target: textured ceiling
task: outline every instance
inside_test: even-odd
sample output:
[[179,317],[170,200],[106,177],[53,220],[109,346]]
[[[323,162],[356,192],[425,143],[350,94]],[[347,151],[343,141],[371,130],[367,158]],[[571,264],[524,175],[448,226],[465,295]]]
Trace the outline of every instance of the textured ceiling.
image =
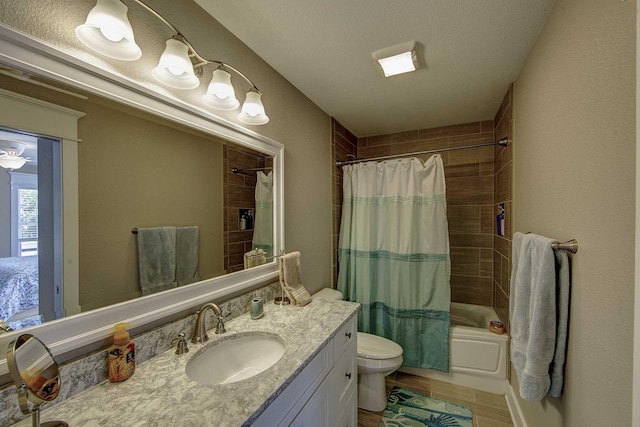
[[[492,119],[510,83],[514,81],[555,0],[245,0],[239,1],[195,0],[198,4],[233,33],[328,114],[334,117],[358,136],[373,135]],[[412,40],[419,42],[422,67],[413,73],[383,78],[370,55],[373,51]]]

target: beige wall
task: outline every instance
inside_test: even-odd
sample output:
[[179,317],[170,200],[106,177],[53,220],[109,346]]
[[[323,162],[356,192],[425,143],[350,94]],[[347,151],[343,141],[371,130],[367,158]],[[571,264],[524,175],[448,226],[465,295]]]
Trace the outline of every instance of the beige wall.
[[79,121],[79,136],[83,141],[79,146],[79,168],[80,304],[83,311],[126,300],[140,296],[136,248],[136,236],[129,231],[135,227],[180,226],[199,226],[199,272],[201,280],[224,274],[223,259],[223,225],[222,142],[132,116],[123,112],[88,102],[82,110],[87,115]]
[[535,232],[560,240],[576,238],[581,246],[573,259],[570,325],[564,395],[559,399],[547,399],[540,403],[520,402],[529,426],[631,426],[631,397],[633,324],[635,177],[635,1],[558,0],[514,85],[514,230]]
[[[254,131],[283,143],[285,147],[285,247],[287,251],[300,250],[303,255],[303,282],[311,292],[331,284],[331,186],[329,117],[246,46],[194,3],[190,1],[155,0],[148,2],[185,33],[200,54],[206,57],[221,59],[239,69],[253,80],[263,94],[263,99],[270,121],[267,125],[251,127]],[[94,3],[81,0],[70,0],[63,2],[52,0],[8,0],[0,3],[0,21],[44,40],[70,53],[102,67],[124,74],[157,91],[175,96],[198,105],[202,105],[199,99],[206,89],[208,76],[197,90],[181,93],[160,87],[150,78],[150,73],[163,49],[166,38],[170,36],[167,29],[144,13],[137,5],[130,3],[130,19],[136,31],[136,40],[143,50],[143,57],[134,63],[110,61],[88,52],[75,38],[74,28],[83,22]],[[235,76],[237,96],[242,101],[249,87]],[[238,111],[215,113],[230,121],[238,123],[236,116]]]

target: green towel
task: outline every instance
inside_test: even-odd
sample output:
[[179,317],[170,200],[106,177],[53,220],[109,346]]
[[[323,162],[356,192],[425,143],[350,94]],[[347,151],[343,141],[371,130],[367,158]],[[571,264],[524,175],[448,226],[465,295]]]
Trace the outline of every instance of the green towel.
[[139,273],[142,295],[148,295],[177,287],[176,276],[176,227],[156,227],[154,228],[139,228],[137,236]]
[[176,249],[175,253],[176,261],[176,277],[177,285],[181,286],[199,281],[198,254],[199,234],[199,230],[197,226],[176,227]]

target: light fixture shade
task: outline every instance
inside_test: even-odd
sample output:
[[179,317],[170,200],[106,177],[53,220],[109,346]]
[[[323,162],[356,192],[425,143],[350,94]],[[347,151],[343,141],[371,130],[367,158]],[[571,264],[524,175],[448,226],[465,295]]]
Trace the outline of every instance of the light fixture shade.
[[10,169],[15,170],[21,168],[26,163],[27,159],[11,154],[0,157],[0,166],[6,169]]
[[225,110],[231,110],[235,109],[239,106],[239,102],[235,96],[235,92],[231,82],[231,75],[226,71],[222,69],[217,69],[213,71],[213,77],[204,96],[202,97],[202,101],[208,106],[216,109]]
[[388,77],[409,72],[415,71],[416,68],[413,62],[412,57],[413,56],[411,52],[405,52],[400,54],[385,58],[378,59],[378,61],[383,70],[385,77]]
[[76,28],[76,34],[82,43],[91,49],[105,56],[115,59],[127,61],[133,61],[139,59],[142,54],[141,50],[135,42],[133,31],[127,17],[127,6],[118,0],[97,0],[96,6],[89,12],[86,22]]
[[158,66],[152,70],[152,74],[155,79],[161,83],[167,86],[178,89],[193,89],[199,86],[199,80],[195,75],[192,62],[189,57],[189,49],[187,45],[178,40],[172,39],[166,40],[166,47],[160,58]]
[[266,115],[264,107],[261,100],[261,94],[252,90],[246,94],[246,98],[241,111],[238,116],[238,120],[245,124],[256,125],[262,125],[268,123],[269,117]]
[[380,50],[372,53],[373,58],[376,60],[385,77],[388,77],[414,71],[420,66],[416,50],[416,43],[412,41]]

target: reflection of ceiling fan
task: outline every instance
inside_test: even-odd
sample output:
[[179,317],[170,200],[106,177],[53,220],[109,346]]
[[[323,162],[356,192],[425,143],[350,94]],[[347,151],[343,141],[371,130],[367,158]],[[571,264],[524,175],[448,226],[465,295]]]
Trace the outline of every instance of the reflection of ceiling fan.
[[7,140],[0,140],[0,166],[6,169],[14,170],[22,167],[26,162],[30,160],[29,158],[21,156],[25,149],[25,144],[20,142]]

